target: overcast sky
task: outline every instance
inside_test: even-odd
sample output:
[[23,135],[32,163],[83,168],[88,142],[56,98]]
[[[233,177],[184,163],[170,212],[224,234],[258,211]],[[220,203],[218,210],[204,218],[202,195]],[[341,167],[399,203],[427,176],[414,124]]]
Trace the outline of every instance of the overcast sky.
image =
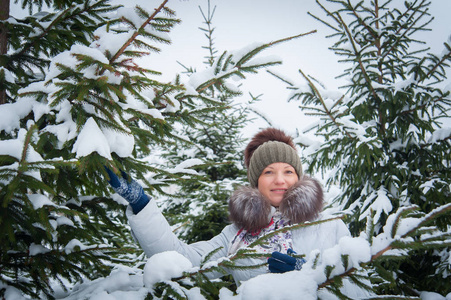
[[[215,46],[219,54],[226,50],[231,51],[243,48],[255,42],[262,42],[266,43],[283,38],[326,28],[307,15],[307,11],[314,12],[319,12],[319,8],[315,2],[311,0],[304,1],[286,0],[277,1],[259,0],[211,0],[211,10],[216,6],[213,22],[215,29]],[[302,81],[298,71],[300,67],[308,74],[330,82],[332,87],[338,86],[333,74],[339,74],[340,68],[335,58],[327,48],[330,42],[324,39],[324,34],[318,33],[275,46],[260,55],[265,56],[275,55],[284,61],[284,65],[273,68],[280,74],[298,81]],[[163,71],[169,69],[183,70],[174,59],[188,66],[195,66],[202,69],[203,56],[208,53],[200,47],[206,45],[207,40],[198,28],[204,26],[199,7],[207,14],[207,0],[191,0],[185,1],[173,0],[169,2],[169,7],[175,9],[182,23],[176,27],[171,35],[173,43],[170,47],[163,47],[163,53],[158,56],[158,64],[162,65]],[[302,116],[298,108],[298,103],[288,103],[287,99],[289,94],[282,82],[263,71],[258,75],[250,75],[246,81],[246,86],[253,95],[258,95],[263,93],[258,108],[277,127],[293,132],[299,123],[311,122]],[[258,121],[250,129],[246,136],[252,136],[258,128],[268,126],[264,121]],[[323,78],[323,73],[327,73],[327,78]]]
[[[325,38],[329,32],[327,27],[310,17],[307,12],[322,16],[322,11],[314,0],[211,0],[211,8],[216,7],[214,20],[216,49],[221,53],[225,50],[235,50],[243,48],[255,42],[268,42],[316,29],[316,34],[304,37],[276,46],[270,51],[261,53],[265,55],[276,55],[283,59],[284,65],[276,68],[277,72],[298,82],[303,82],[298,70],[301,68],[306,73],[313,76],[331,88],[337,88],[341,83],[333,77],[340,74],[342,66],[337,62],[337,58],[328,48],[334,40]],[[161,71],[172,70],[182,70],[175,60],[178,60],[188,66],[202,67],[203,56],[207,53],[200,48],[207,43],[198,27],[204,26],[199,6],[207,13],[207,0],[170,0],[168,6],[175,9],[182,22],[171,34],[173,45],[162,48],[164,52],[153,59],[158,59],[157,64],[163,67]],[[305,118],[297,107],[299,103],[287,103],[288,92],[280,81],[264,73],[249,77],[249,90],[255,94],[264,93],[261,108],[276,127],[292,132],[297,128],[303,128],[309,120]],[[423,38],[435,53],[442,53],[443,43],[451,34],[451,22],[449,16],[451,0],[433,0],[429,12],[436,18],[431,25],[433,31],[424,34]],[[257,122],[256,127],[267,125],[263,122]],[[394,0],[394,3],[403,4],[404,0]],[[148,6],[150,1],[136,0],[146,3]]]

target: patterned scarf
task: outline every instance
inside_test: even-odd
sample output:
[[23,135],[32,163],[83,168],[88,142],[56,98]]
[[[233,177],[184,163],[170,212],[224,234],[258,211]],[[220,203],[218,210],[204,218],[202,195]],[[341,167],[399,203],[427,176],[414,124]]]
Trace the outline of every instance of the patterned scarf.
[[[278,209],[277,209],[273,215],[268,226],[255,232],[249,232],[244,229],[240,229],[232,242],[228,252],[229,255],[236,253],[239,249],[247,247],[258,239],[276,230],[291,224],[290,220],[282,216]],[[290,230],[283,232],[279,232],[278,234],[274,235],[261,244],[251,248],[256,250],[256,253],[269,254],[275,251],[286,253],[289,248],[292,248],[292,235]]]

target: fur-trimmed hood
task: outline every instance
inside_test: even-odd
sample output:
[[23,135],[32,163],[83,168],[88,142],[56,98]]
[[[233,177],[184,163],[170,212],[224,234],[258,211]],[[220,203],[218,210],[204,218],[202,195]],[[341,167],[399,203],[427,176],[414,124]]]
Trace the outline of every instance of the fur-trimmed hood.
[[[323,192],[320,183],[315,179],[306,175],[302,175],[299,180],[291,187],[286,192],[279,206],[279,211],[294,224],[302,223],[307,221],[311,221],[317,218],[323,207]],[[258,189],[247,186],[244,186],[237,189],[232,195],[229,201],[229,208],[230,220],[239,227],[251,231],[255,231],[260,229],[266,227],[271,219],[271,205],[269,201]]]

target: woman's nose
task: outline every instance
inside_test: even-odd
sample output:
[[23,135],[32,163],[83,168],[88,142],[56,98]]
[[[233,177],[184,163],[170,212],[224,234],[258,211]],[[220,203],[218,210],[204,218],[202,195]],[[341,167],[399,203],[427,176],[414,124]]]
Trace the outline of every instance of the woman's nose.
[[279,173],[276,173],[275,176],[275,180],[274,178],[275,183],[281,184],[279,183],[284,183],[284,179],[283,174]]

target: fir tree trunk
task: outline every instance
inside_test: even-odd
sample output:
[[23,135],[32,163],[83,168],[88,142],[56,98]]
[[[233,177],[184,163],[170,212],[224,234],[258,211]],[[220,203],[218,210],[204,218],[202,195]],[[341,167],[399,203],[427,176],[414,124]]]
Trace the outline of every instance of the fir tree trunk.
[[[6,55],[7,51],[7,29],[4,23],[0,23],[0,55]],[[3,21],[8,19],[9,18],[10,6],[10,1],[8,0],[0,0],[0,20]],[[6,103],[6,90],[1,88],[0,93],[0,104],[2,104]],[[0,63],[0,66],[4,64]]]

